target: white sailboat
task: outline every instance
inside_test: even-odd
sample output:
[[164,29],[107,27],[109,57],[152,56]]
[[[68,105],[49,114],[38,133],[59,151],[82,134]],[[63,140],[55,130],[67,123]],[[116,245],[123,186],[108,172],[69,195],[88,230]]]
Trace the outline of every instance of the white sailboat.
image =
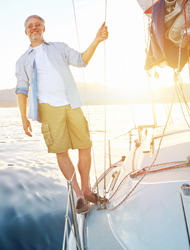
[[[82,249],[91,249],[95,250],[106,249],[125,249],[144,250],[159,249],[184,250],[190,250],[190,244],[190,160],[190,128],[183,124],[170,126],[166,130],[163,137],[163,127],[155,128],[150,135],[148,133],[140,145],[136,141],[136,146],[129,152],[125,160],[112,165],[107,171],[106,175],[108,184],[107,186],[109,202],[106,206],[106,210],[97,210],[97,206],[92,205],[89,212],[86,216],[82,215],[78,215],[79,225],[82,245]],[[73,234],[71,233],[69,241],[69,249],[76,249],[76,242]],[[151,164],[159,149],[159,153],[157,158],[149,173],[147,170]],[[100,190],[103,190],[104,174],[99,179]],[[159,148],[160,139],[163,138],[161,147]]]
[[[94,191],[98,185],[98,190],[101,196],[106,193],[106,197],[110,200],[105,205],[104,209],[95,205],[90,205],[90,211],[85,215],[76,215],[73,219],[79,225],[75,225],[71,231],[66,249],[97,250],[117,250],[121,249],[132,250],[190,250],[190,127],[186,118],[184,123],[168,125],[169,120],[173,103],[172,102],[165,126],[158,127],[155,116],[154,117],[154,125],[139,126],[129,131],[130,141],[136,139],[132,137],[132,132],[136,129],[138,136],[135,141],[134,147],[128,152],[126,156],[108,168],[99,178],[93,187]],[[181,101],[184,101],[189,114],[189,107],[185,99],[179,75],[179,64],[175,74],[175,92]],[[75,231],[78,227],[79,231]]]

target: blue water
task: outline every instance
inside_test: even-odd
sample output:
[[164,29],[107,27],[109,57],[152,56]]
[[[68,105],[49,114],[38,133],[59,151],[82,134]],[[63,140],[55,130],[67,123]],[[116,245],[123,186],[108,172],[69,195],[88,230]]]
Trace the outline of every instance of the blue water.
[[[23,134],[23,131],[18,108],[0,108],[0,250],[61,250],[63,240],[65,216],[68,196],[67,187],[67,183],[60,171],[54,154],[48,154],[40,130],[40,124],[36,122],[32,122],[33,135],[32,139]],[[126,154],[128,143],[125,135],[115,140],[118,136],[124,134],[135,125],[131,115],[131,108],[127,105],[119,105],[117,106],[107,106],[106,123],[107,121],[106,129],[107,133],[106,140],[111,139],[111,149],[112,162],[119,160],[121,156]],[[94,171],[95,166],[99,177],[103,170],[104,156],[108,161],[108,150],[105,154],[104,144],[105,134],[105,119],[104,114],[105,110],[103,106],[89,106],[90,114],[83,108],[88,120],[90,118],[90,127],[93,144],[93,149],[95,157],[92,162],[91,183],[93,184],[95,180]],[[147,112],[151,112],[151,105],[136,105],[134,108],[134,116],[136,121],[136,125],[149,124],[153,123],[151,115],[147,116]],[[159,119],[165,122],[166,118],[164,111],[158,104],[156,108]],[[77,150],[69,151],[75,167],[77,166]],[[179,111],[179,107],[173,113],[175,117]],[[182,119],[182,115],[178,120]]]
[[63,238],[65,217],[67,202],[67,183],[59,170],[54,154],[48,154],[40,131],[40,123],[32,123],[33,131],[32,139],[24,135],[21,124],[19,112],[17,108],[4,108],[0,110],[1,121],[0,124],[0,250],[61,250]]
[[16,169],[14,165],[0,170],[0,228],[1,226],[0,235],[0,250],[19,250],[26,249],[30,250],[37,249],[45,249],[50,250],[57,249],[61,249],[63,237],[65,209],[67,200],[67,188],[53,178],[44,176],[35,171],[35,167],[29,170],[20,168]]

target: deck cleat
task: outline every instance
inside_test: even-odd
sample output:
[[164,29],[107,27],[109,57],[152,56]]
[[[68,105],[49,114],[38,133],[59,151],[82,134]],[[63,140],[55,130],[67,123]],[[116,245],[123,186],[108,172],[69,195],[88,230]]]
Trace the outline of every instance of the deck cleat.
[[106,209],[106,203],[103,203],[97,202],[98,207],[97,212],[98,210],[102,210]]
[[187,184],[183,184],[181,188],[184,195],[185,196],[190,196],[190,185]]

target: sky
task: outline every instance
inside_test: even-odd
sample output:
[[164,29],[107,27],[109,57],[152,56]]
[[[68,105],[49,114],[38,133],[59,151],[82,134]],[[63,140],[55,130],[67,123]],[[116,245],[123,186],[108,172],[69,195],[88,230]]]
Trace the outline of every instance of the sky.
[[[105,44],[101,43],[98,47],[88,66],[83,71],[78,68],[70,67],[76,82],[99,83],[108,87],[126,87],[130,89],[148,88],[146,73],[144,70],[145,54],[145,34],[143,12],[137,1],[117,0],[107,0],[107,9],[105,0],[74,0],[75,11],[77,22],[77,30],[74,16],[73,4],[72,0],[0,0],[0,39],[1,43],[0,50],[0,69],[1,74],[0,83],[0,89],[8,89],[16,87],[15,64],[18,59],[28,48],[29,44],[29,40],[24,31],[24,22],[27,17],[34,14],[42,16],[45,20],[46,24],[46,30],[44,34],[45,41],[56,42],[65,42],[71,47],[82,52],[89,46],[95,37],[97,31],[105,20],[108,27],[109,37]],[[172,72],[168,69],[162,74],[163,69],[158,69],[161,78],[167,86],[172,84]],[[161,85],[160,81],[153,80],[153,88]],[[78,41],[77,31],[78,28],[79,42]]]

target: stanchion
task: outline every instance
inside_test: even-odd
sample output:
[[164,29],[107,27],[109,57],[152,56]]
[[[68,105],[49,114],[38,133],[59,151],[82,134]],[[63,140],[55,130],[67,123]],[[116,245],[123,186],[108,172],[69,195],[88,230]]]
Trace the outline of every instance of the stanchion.
[[81,250],[82,249],[81,246],[79,231],[77,217],[76,209],[75,207],[74,196],[72,182],[73,181],[69,180],[67,182],[69,194],[70,204],[72,215],[74,231],[76,242],[76,248],[77,250]]

